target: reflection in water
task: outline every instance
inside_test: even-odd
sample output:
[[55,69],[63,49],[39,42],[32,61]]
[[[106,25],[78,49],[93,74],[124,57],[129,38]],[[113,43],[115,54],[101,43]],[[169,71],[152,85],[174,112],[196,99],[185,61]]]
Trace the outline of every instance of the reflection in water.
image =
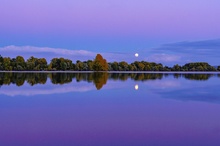
[[[7,146],[22,146],[26,145],[35,146],[54,146],[63,145],[86,146],[91,145],[100,146],[123,145],[141,146],[145,145],[162,146],[173,146],[204,145],[219,146],[220,128],[220,104],[219,75],[185,74],[173,74],[169,73],[161,74],[140,74],[129,73],[125,74],[91,73],[31,73],[25,74],[17,73],[2,73],[0,76],[0,83],[2,86],[0,89],[0,118],[0,145]],[[103,89],[103,86],[105,90],[97,91],[93,91]]]
[[131,73],[115,73],[99,72],[96,72],[92,73],[0,73],[0,86],[5,85],[15,84],[18,86],[22,86],[26,80],[29,85],[33,86],[39,84],[44,84],[46,83],[48,78],[50,79],[51,83],[56,84],[61,84],[59,85],[70,83],[75,79],[78,82],[84,81],[89,82],[93,82],[97,89],[98,90],[99,90],[106,84],[108,79],[118,80],[125,81],[129,79],[129,78],[136,81],[144,81],[151,80],[162,79],[163,75],[164,74],[157,74]]
[[187,79],[192,80],[204,80],[204,81],[209,79],[211,77],[215,75],[211,74],[186,74],[183,76]]
[[[18,87],[23,85],[26,81],[29,85],[33,86],[39,84],[44,84],[47,82],[48,78],[50,79],[51,83],[56,84],[61,84],[59,85],[70,83],[75,79],[78,82],[84,81],[89,82],[93,82],[97,89],[98,90],[100,90],[107,82],[107,80],[118,80],[125,81],[129,79],[131,79],[135,81],[140,81],[157,80],[161,80],[163,77],[172,76],[175,78],[183,78],[191,80],[207,80],[212,77],[215,76],[220,77],[219,74],[188,74],[175,74],[169,73],[171,74],[165,73],[115,73],[99,72],[95,72],[93,73],[0,73],[0,86],[5,85],[16,84]],[[135,86],[136,91],[139,88]]]
[[92,78],[93,76],[92,80],[93,78],[93,83],[94,83],[98,91],[99,90],[103,87],[103,84],[104,86],[107,82],[108,78],[108,73],[104,72],[96,72],[95,74],[94,72]]
[[135,85],[135,90],[138,90],[139,88],[139,86],[137,85]]

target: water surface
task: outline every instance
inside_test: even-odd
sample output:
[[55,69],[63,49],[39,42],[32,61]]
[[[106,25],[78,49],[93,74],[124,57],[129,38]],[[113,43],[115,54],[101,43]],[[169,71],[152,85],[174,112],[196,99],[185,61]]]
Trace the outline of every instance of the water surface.
[[150,145],[159,146],[163,145],[167,146],[178,145],[207,145],[220,146],[220,91],[220,79],[218,74],[174,74],[170,73],[152,74],[136,73],[122,74],[116,73],[112,74],[102,73],[55,73],[51,74],[45,73],[0,73],[0,144],[6,146],[49,146],[78,145],[82,146],[95,145],[117,145],[140,146]]

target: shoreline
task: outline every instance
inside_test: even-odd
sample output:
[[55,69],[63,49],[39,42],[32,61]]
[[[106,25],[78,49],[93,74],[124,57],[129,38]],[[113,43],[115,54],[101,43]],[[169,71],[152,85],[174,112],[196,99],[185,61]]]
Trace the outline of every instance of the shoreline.
[[[203,71],[184,71],[186,72],[182,71],[98,71],[98,72],[115,73],[142,73],[151,74],[149,73],[158,74],[162,74],[166,73],[175,74],[220,74],[220,71],[209,71],[211,72]],[[96,71],[0,71],[0,73],[93,73]]]

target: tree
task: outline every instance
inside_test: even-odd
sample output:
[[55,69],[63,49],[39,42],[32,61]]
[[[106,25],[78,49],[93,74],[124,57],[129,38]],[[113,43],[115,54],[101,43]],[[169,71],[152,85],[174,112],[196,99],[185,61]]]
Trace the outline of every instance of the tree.
[[38,59],[32,56],[28,59],[27,58],[26,65],[26,69],[29,70],[34,70],[35,66],[35,63],[37,60]]
[[93,61],[92,60],[88,60],[87,63],[88,68],[87,69],[88,71],[92,71],[93,69]]
[[49,66],[51,67],[48,67],[52,69],[50,70],[60,70],[61,69],[60,64],[60,59],[56,58],[53,58],[51,61]]
[[138,71],[143,71],[145,67],[145,66],[142,62],[136,61],[134,63],[137,68]]
[[82,71],[83,70],[83,66],[84,66],[83,62],[82,62],[78,60],[77,59],[75,69],[78,71]]
[[36,67],[40,69],[38,70],[47,70],[48,66],[47,65],[47,60],[44,58],[40,58],[39,60],[38,58],[35,64],[38,66]]
[[119,70],[118,66],[118,62],[113,62],[112,64],[111,62],[111,67],[113,71],[118,71]]
[[0,63],[3,63],[3,58],[0,54]]
[[2,56],[0,54],[0,70],[3,70],[3,61],[4,61]]
[[16,65],[16,69],[19,70],[25,70],[26,68],[26,64],[24,58],[21,56],[17,56],[15,61]]
[[11,63],[11,59],[8,57],[4,57],[3,60],[3,66],[4,70],[9,71],[13,70],[12,69]]
[[137,71],[137,68],[135,64],[133,63],[132,63],[128,66],[130,72],[131,71]]
[[108,64],[106,60],[99,54],[98,53],[94,61],[93,62],[93,70],[96,71],[108,71]]
[[120,71],[127,71],[128,69],[128,63],[124,61],[123,61],[119,63]]
[[180,66],[177,64],[173,66],[172,71],[180,71],[181,70],[181,66]]
[[194,63],[189,63],[185,64],[182,68],[186,71],[216,71],[216,69],[212,66],[205,62],[196,62]]

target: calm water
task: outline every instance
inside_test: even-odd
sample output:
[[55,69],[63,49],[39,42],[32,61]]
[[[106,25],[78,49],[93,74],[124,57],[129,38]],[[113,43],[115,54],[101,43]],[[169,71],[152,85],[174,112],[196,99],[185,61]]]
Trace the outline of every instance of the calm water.
[[116,146],[120,145],[131,146],[173,146],[171,145],[186,146],[196,145],[203,146],[220,146],[220,76],[217,74],[126,74],[112,74],[102,73],[90,74],[86,73],[82,74],[63,74],[59,73],[49,74],[42,74],[0,73],[0,145],[5,146],[64,146],[68,145],[81,146]]

